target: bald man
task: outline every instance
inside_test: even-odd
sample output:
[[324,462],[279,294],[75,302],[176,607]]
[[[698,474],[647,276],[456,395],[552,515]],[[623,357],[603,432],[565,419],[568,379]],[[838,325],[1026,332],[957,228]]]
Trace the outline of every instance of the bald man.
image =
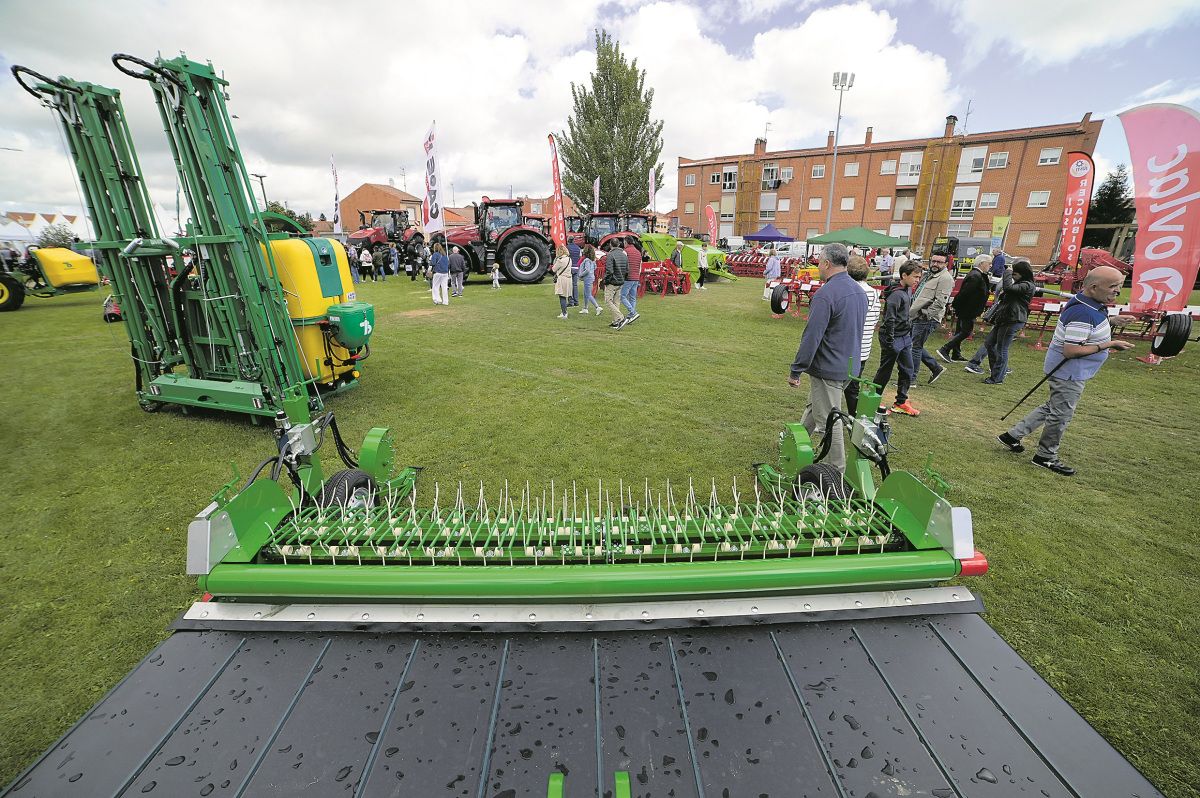
[[1125,278],[1119,270],[1109,267],[1099,267],[1089,272],[1080,291],[1063,307],[1045,359],[1044,372],[1053,375],[1049,378],[1050,392],[1048,400],[1032,411],[1014,427],[998,436],[998,441],[1015,453],[1025,451],[1021,441],[1041,426],[1042,432],[1032,463],[1063,476],[1072,476],[1076,471],[1057,457],[1061,438],[1072,418],[1087,381],[1097,373],[1107,358],[1110,350],[1124,351],[1134,346],[1129,342],[1112,340],[1107,305],[1118,296]]

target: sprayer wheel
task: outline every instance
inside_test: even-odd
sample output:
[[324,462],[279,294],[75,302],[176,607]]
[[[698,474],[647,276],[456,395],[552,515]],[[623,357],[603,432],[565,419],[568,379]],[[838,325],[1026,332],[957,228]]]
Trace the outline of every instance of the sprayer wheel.
[[816,463],[802,468],[797,477],[797,492],[803,495],[805,485],[813,485],[826,499],[849,500],[854,494],[853,488],[845,480],[841,472],[835,467],[828,463]]
[[782,284],[773,287],[770,298],[770,306],[773,313],[779,315],[786,313],[791,303],[791,299],[788,286]]
[[1166,314],[1160,321],[1154,336],[1151,348],[1151,354],[1162,357],[1169,357],[1178,355],[1191,335],[1192,319],[1187,312]]
[[335,473],[324,483],[317,500],[320,507],[331,507],[341,505],[349,507],[366,506],[374,502],[376,489],[375,480],[366,472],[360,469],[347,469]]
[[14,311],[20,308],[23,303],[26,293],[23,285],[18,279],[7,274],[0,274],[0,312],[9,311]]

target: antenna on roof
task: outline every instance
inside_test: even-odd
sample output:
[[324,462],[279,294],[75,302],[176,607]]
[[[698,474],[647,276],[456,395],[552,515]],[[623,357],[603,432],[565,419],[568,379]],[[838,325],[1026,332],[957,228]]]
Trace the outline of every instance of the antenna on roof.
[[973,99],[968,101],[968,105],[962,121],[962,135],[968,135],[968,126],[969,118],[972,112]]
[[402,180],[403,190],[407,192],[406,173],[406,169],[401,166],[400,171]]

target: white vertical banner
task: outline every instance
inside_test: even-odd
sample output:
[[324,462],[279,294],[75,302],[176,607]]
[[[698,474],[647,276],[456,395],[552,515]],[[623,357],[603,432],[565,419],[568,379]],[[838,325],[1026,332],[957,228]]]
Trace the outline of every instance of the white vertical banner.
[[340,217],[340,198],[338,180],[338,176],[333,156],[331,154],[331,168],[333,179],[335,192],[333,214],[333,234],[338,235],[343,233]]
[[651,167],[649,171],[648,186],[648,208],[653,210],[655,206],[656,186],[656,171],[654,167]]
[[593,213],[599,213],[600,207],[600,178],[598,175],[593,182]]
[[426,193],[422,205],[422,225],[424,232],[427,237],[445,228],[445,222],[439,198],[439,180],[435,141],[436,137],[436,121],[434,121],[424,139],[424,147],[426,163],[426,170],[425,181]]

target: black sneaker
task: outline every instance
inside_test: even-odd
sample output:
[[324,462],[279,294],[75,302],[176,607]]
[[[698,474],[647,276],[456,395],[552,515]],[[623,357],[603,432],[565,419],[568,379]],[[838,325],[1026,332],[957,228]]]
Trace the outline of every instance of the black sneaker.
[[640,318],[640,314],[635,312],[635,313],[628,317],[626,323],[631,324],[636,321]]
[[928,381],[928,384],[932,385],[941,377],[946,370],[943,366],[936,371],[937,372],[932,373]]
[[971,373],[978,374],[982,374],[983,370],[981,366],[976,364],[972,362],[967,362],[969,363],[963,369]]
[[1007,432],[1003,432],[996,437],[998,441],[1014,453],[1019,453],[1024,452],[1025,448],[1019,439],[1012,436]]
[[945,362],[949,363],[953,362],[953,358],[948,354],[941,348],[937,348],[936,351],[937,356]]
[[610,328],[619,329],[623,326],[623,320],[618,321],[614,321],[608,325]]
[[630,316],[625,316],[618,324],[618,329],[621,329],[626,326],[632,322],[634,317]]
[[962,363],[969,362],[969,359],[962,356],[961,353],[954,353],[951,357],[951,361],[957,363]]
[[1047,469],[1057,474],[1064,476],[1071,476],[1075,474],[1076,470],[1055,458],[1047,458],[1039,456],[1035,456],[1032,460],[1033,464]]

